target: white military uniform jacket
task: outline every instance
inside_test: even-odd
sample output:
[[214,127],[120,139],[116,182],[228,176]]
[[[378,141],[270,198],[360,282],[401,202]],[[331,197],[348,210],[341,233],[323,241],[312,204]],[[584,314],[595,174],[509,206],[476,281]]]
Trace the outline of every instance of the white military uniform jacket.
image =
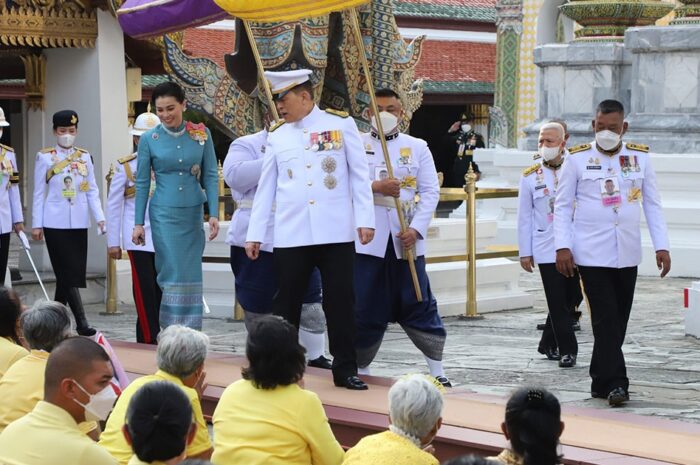
[[[555,199],[562,167],[556,169],[546,166],[543,162],[539,161],[524,171],[520,181],[518,197],[518,244],[520,257],[533,257],[535,263],[556,263],[556,255],[553,224]],[[565,154],[563,160],[567,160]]]
[[14,224],[24,221],[18,183],[19,183],[19,174],[17,170],[16,158],[14,151],[11,147],[0,144],[0,234],[5,234],[11,232]]
[[353,242],[357,234],[356,227],[375,228],[374,212],[371,188],[367,182],[369,176],[361,137],[353,118],[339,116],[314,106],[313,110],[301,120],[293,123],[286,123],[271,129],[268,136],[261,177],[255,197],[246,241],[265,242],[267,235],[269,218],[274,209],[274,247],[292,247],[336,243]]
[[32,222],[32,228],[83,229],[90,227],[89,210],[97,223],[105,220],[101,205],[98,187],[95,180],[94,169],[90,155],[87,151],[75,147],[68,149],[57,146],[43,150],[37,153],[35,165]]
[[[262,170],[263,158],[267,141],[267,131],[263,130],[254,134],[239,137],[231,143],[228,153],[223,164],[223,173],[226,184],[231,188],[232,197],[236,204],[236,208],[230,222],[226,243],[233,246],[245,247],[246,235],[248,230],[253,202]],[[271,215],[265,237],[260,249],[271,253],[273,245],[274,220]]]
[[125,250],[133,250],[147,252],[154,252],[148,211],[145,216],[145,245],[135,245],[132,241],[132,235],[135,222],[134,210],[135,206],[135,175],[137,168],[137,153],[121,158],[114,167],[114,173],[109,186],[106,209],[107,227],[107,241],[108,247],[120,247]]
[[[556,249],[571,249],[576,265],[616,268],[632,267],[640,264],[642,260],[640,222],[642,208],[655,250],[669,250],[669,243],[659,194],[656,185],[656,178],[646,146],[629,143],[623,145],[619,153],[610,156],[597,150],[594,142],[569,149],[571,155],[562,169],[555,205],[554,229]],[[611,184],[615,191],[611,196],[606,192],[606,184]]]
[[[420,234],[416,245],[416,256],[425,255],[425,240],[432,217],[439,200],[439,183],[433,157],[425,141],[402,133],[387,136],[387,146],[395,178],[401,182],[400,200],[408,227],[415,229]],[[362,245],[357,238],[355,244],[357,253],[385,258],[388,239],[392,237],[394,248],[397,258],[402,258],[403,248],[396,235],[400,233],[400,226],[393,197],[374,193],[374,208],[376,228],[374,238],[368,245]],[[369,168],[370,184],[385,175],[386,165],[379,139],[370,134],[364,134],[365,151]]]

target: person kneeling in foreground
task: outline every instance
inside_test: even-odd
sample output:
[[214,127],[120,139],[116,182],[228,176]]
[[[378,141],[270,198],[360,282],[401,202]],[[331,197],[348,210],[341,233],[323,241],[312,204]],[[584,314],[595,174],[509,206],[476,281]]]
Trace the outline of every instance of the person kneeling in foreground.
[[167,381],[159,381],[146,384],[137,391],[129,403],[126,416],[126,422],[122,431],[127,441],[135,452],[128,465],[162,464],[167,465],[174,465],[182,462],[186,457],[186,447],[194,438],[196,431],[191,404],[187,396],[179,386]]
[[208,350],[209,338],[202,332],[180,325],[171,325],[160,332],[158,337],[157,358],[158,371],[152,375],[144,376],[135,380],[124,390],[119,398],[100,438],[100,444],[106,449],[123,465],[127,465],[133,453],[122,432],[129,403],[137,391],[143,386],[153,382],[168,381],[178,386],[185,394],[189,400],[197,428],[194,439],[187,447],[187,457],[208,459],[212,452],[210,440],[200,401],[206,376],[204,365]]
[[10,424],[0,435],[0,463],[30,465],[116,465],[116,460],[105,450],[80,431],[78,423],[88,420],[104,420],[110,412],[116,396],[111,383],[113,372],[109,356],[99,344],[85,337],[72,337],[63,341],[52,350],[46,365],[43,401],[38,402],[31,412]]
[[438,465],[438,460],[433,456],[434,448],[431,443],[442,424],[443,397],[441,392],[444,388],[437,381],[422,375],[411,375],[397,381],[389,391],[389,412],[391,424],[388,431],[368,436],[359,441],[357,445],[348,451],[343,465],[356,465],[367,464],[380,465],[384,464],[399,465]]
[[502,424],[501,428],[505,436],[510,442],[511,448],[503,451],[496,457],[490,457],[506,465],[552,465],[559,464],[562,457],[558,453],[559,439],[564,429],[564,424],[561,420],[561,408],[559,402],[555,396],[543,388],[526,388],[520,389],[513,394],[506,405],[505,420]]
[[249,365],[242,369],[242,379],[229,385],[222,395],[213,416],[215,444],[212,462],[216,465],[240,464],[253,465],[340,465],[343,460],[344,452],[332,432],[319,397],[315,393],[303,389],[302,384],[306,361],[303,347],[298,343],[297,329],[279,316],[264,315],[251,322],[246,347],[246,354]]

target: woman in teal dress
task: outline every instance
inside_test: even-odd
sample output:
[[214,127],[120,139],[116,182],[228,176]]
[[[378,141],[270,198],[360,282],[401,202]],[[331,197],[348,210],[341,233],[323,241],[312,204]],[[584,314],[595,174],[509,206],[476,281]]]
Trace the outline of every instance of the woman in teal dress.
[[[217,163],[210,132],[203,124],[194,124],[183,120],[185,105],[184,92],[180,86],[170,81],[159,85],[152,92],[152,102],[162,123],[143,134],[138,147],[135,206],[135,224],[132,240],[136,245],[145,243],[144,223],[146,206],[148,202],[158,283],[163,292],[160,310],[160,324],[163,328],[178,323],[201,331],[203,305],[202,258],[205,242],[203,223],[203,204],[208,201],[210,241],[218,235],[218,178]],[[153,174],[155,178],[155,190],[149,202]]]

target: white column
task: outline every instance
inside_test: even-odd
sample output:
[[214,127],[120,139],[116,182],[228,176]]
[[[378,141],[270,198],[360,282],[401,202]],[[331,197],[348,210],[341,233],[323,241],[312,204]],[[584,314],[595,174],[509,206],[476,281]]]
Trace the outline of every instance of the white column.
[[[105,177],[111,164],[118,158],[132,152],[131,138],[128,134],[128,112],[123,34],[115,18],[101,10],[97,10],[98,32],[95,48],[89,49],[58,48],[45,50],[47,62],[45,98],[45,111],[28,111],[26,115],[28,132],[26,166],[28,183],[33,184],[34,156],[39,149],[56,144],[52,126],[52,116],[56,111],[71,109],[77,111],[80,120],[76,145],[89,151],[93,158],[96,176],[104,204],[106,193]],[[104,273],[106,269],[106,239],[96,235],[96,224],[89,231],[88,272]],[[50,269],[48,258],[42,251],[44,244],[35,244],[33,255],[39,259],[37,265],[44,269]],[[24,200],[29,210],[27,223],[31,224],[31,194]],[[22,263],[22,269],[30,269],[27,264]]]

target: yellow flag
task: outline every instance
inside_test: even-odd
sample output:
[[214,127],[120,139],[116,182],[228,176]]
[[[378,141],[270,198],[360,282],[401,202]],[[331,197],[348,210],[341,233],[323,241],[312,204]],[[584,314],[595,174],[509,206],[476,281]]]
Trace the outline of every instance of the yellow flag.
[[307,17],[320,16],[332,12],[354,7],[368,3],[370,0],[213,0],[217,5],[231,15],[244,20],[263,22],[292,21]]

